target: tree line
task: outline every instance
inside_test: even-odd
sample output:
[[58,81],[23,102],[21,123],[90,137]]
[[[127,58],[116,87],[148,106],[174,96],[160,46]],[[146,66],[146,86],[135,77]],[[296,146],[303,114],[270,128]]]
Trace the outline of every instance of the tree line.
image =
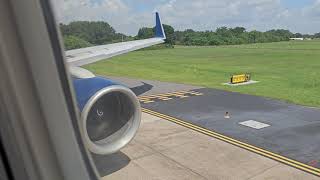
[[[252,31],[248,31],[243,27],[228,28],[226,27],[220,27],[213,31],[196,31],[189,29],[182,31],[175,31],[173,27],[169,25],[164,25],[164,29],[166,34],[165,47],[172,47],[175,45],[198,46],[207,46],[230,45],[271,42],[288,41],[292,37],[315,38],[320,38],[320,32],[313,35],[294,33],[284,29],[275,29],[264,32],[254,30]],[[106,22],[100,21],[76,21],[68,24],[60,24],[61,31],[63,35],[66,49],[73,49],[86,47],[96,45],[100,45],[117,42],[133,40],[150,38],[154,36],[155,28],[144,27],[139,29],[138,34],[134,37],[119,33],[117,33],[113,27]]]
[[120,33],[117,33],[114,28],[106,22],[100,21],[93,22],[95,21],[76,21],[68,24],[60,24],[60,28],[63,36],[64,42],[65,47],[67,50],[72,49],[87,47],[89,46],[100,45],[125,41],[133,40],[133,38]]
[[221,27],[216,29],[216,31],[202,31],[198,32],[191,29],[183,31],[179,31],[175,32],[176,44],[185,45],[189,46],[192,45],[200,46],[225,45],[232,45],[243,44],[258,43],[275,42],[284,41],[288,41],[292,34],[290,31],[281,29],[273,30],[262,32],[254,30],[255,31],[246,31],[246,29],[242,27],[229,28],[225,27]]

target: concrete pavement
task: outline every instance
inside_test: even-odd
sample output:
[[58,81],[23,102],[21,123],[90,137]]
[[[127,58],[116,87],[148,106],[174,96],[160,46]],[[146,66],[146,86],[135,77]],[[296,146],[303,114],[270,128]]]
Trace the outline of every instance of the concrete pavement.
[[[201,96],[190,96],[187,98],[176,98],[166,101],[155,101],[152,103],[142,103],[143,107],[190,123],[254,146],[282,156],[305,164],[310,165],[309,169],[316,168],[320,168],[320,132],[319,134],[320,124],[320,109],[307,107],[288,103],[284,101],[277,100],[256,96],[208,88],[192,90],[202,94]],[[256,130],[253,126],[249,127],[241,124],[248,121],[253,121],[267,125],[268,127]],[[224,117],[226,112],[232,117],[226,120]],[[316,170],[320,175],[320,169]]]
[[140,130],[134,140],[125,148],[120,152],[110,156],[105,157],[101,156],[93,156],[103,180],[115,179],[118,180],[124,180],[128,179],[133,180],[149,180],[202,179],[235,179],[239,180],[246,179],[254,180],[263,179],[282,179],[305,180],[320,179],[318,177],[251,152],[192,130],[154,116],[144,113]]

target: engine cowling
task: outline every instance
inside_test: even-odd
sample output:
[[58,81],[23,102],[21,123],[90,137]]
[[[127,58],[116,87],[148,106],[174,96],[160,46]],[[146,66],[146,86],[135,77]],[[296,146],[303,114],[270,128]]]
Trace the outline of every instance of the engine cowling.
[[94,78],[80,79],[74,79],[73,82],[76,93],[78,106],[81,112],[81,118],[85,143],[90,151],[97,154],[110,154],[118,151],[131,141],[135,135],[139,127],[141,118],[141,109],[140,104],[135,94],[129,89],[117,83],[107,79],[99,77],[92,77]]

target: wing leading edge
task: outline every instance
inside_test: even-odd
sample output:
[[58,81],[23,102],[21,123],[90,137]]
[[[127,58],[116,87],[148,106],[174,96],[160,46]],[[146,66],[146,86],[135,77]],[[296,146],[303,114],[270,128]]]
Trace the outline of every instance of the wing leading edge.
[[67,63],[72,66],[80,66],[92,63],[115,56],[130,52],[136,50],[140,49],[154,45],[163,43],[166,38],[163,26],[160,18],[159,13],[156,13],[156,30],[155,37],[153,38],[141,40],[131,41],[111,44],[96,46],[66,51],[66,55]]

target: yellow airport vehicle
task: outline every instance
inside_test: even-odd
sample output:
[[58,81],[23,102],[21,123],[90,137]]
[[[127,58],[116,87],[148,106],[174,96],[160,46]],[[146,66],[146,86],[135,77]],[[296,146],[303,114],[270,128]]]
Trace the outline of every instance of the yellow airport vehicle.
[[242,83],[250,81],[250,78],[251,80],[250,74],[240,74],[236,75],[232,75],[231,80],[231,84],[235,84]]

